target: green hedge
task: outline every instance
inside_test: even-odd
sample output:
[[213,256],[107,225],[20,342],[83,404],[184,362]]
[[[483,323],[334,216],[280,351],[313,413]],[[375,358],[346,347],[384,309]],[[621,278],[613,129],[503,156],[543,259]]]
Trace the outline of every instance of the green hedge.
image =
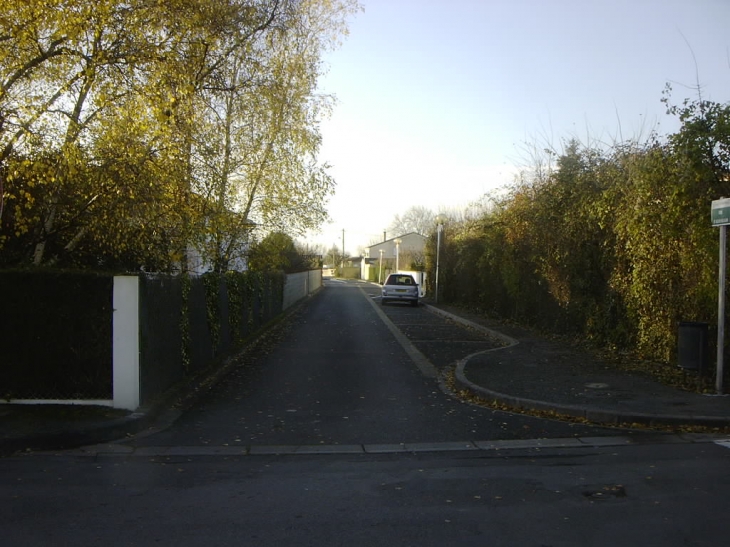
[[[634,352],[643,358],[668,363],[675,362],[678,321],[716,322],[718,234],[710,225],[710,201],[730,194],[730,105],[686,103],[676,110],[683,129],[661,141],[657,138],[645,144],[623,143],[608,149],[595,150],[570,141],[549,174],[520,180],[481,217],[447,224],[442,243],[440,281],[443,300],[474,306],[487,313],[534,326],[547,331],[582,337],[608,348]],[[435,239],[429,239],[429,267],[434,278]]]

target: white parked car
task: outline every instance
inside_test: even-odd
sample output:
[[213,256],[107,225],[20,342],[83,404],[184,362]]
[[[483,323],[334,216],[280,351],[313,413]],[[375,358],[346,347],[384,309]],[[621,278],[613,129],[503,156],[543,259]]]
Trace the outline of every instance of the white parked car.
[[387,278],[382,288],[382,293],[381,304],[384,305],[390,301],[399,301],[410,302],[412,306],[418,306],[419,300],[419,287],[413,276],[409,274],[391,273]]

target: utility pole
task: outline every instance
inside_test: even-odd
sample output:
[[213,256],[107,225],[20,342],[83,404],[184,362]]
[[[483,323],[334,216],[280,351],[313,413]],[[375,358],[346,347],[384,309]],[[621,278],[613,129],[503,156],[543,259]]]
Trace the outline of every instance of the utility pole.
[[443,223],[441,219],[438,219],[437,232],[437,249],[436,260],[435,283],[435,303],[438,303],[439,291],[439,275],[440,257],[441,237],[443,229]]
[[379,252],[380,258],[380,265],[378,281],[382,286],[382,276],[383,262],[383,258],[384,250],[380,248]]
[[718,200],[713,200],[711,204],[711,222],[713,227],[720,227],[719,238],[718,306],[717,349],[716,380],[716,390],[718,395],[723,395],[724,353],[726,292],[727,252],[727,228],[730,223],[730,198],[722,198]]
[[343,278],[344,276],[344,270],[345,250],[345,231],[343,228],[342,233],[342,264]]

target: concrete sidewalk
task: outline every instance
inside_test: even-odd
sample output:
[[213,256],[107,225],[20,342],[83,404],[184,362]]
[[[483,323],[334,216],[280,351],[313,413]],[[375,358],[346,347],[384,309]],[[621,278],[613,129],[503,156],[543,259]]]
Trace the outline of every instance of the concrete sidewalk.
[[[424,305],[425,309],[466,328],[484,330],[503,343],[502,347],[464,356],[456,364],[456,387],[506,409],[547,412],[553,418],[563,415],[587,420],[596,424],[661,426],[706,426],[714,428],[730,428],[730,397],[703,395],[668,387],[646,376],[622,371],[586,352],[561,342],[546,339],[520,328],[506,325],[451,307]],[[101,408],[44,407],[0,404],[0,456],[25,450],[48,450],[107,442],[140,432],[160,420],[172,421],[181,411],[172,409],[170,398],[156,405],[133,413]],[[188,386],[188,393],[177,396],[190,400],[194,399],[195,386]]]
[[500,324],[459,310],[431,307],[432,311],[460,323],[476,328],[486,329],[503,342],[505,347],[473,354],[458,361],[455,374],[457,386],[478,397],[514,410],[528,410],[581,418],[593,423],[614,425],[730,427],[730,396],[693,393],[664,385],[647,375],[620,370],[614,365],[578,348],[540,337],[524,329]]

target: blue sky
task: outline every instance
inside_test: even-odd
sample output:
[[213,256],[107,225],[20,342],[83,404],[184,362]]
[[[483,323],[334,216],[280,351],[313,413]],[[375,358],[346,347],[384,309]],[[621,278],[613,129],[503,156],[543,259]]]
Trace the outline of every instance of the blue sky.
[[519,166],[526,164],[525,145],[553,146],[560,151],[562,142],[574,136],[581,141],[611,142],[644,136],[654,128],[664,135],[677,129],[661,101],[664,85],[672,82],[674,102],[696,97],[695,86],[699,78],[704,98],[724,103],[730,100],[730,0],[361,0],[365,10],[350,21],[350,33],[340,49],[326,57],[330,72],[320,81],[320,90],[338,97],[332,116],[321,125],[323,139],[320,160],[330,163],[338,188],[328,207],[332,221],[307,237],[307,242],[340,247],[344,229],[346,251],[351,254],[379,239],[394,217],[415,205],[435,210],[463,207],[509,184]]

